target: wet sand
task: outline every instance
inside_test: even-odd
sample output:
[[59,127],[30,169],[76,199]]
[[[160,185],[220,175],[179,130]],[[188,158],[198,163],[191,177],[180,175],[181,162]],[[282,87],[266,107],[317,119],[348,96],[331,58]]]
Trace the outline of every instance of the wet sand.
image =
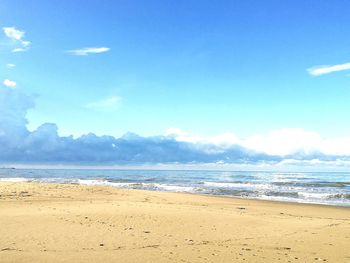
[[0,262],[163,262],[325,262],[350,262],[350,208],[297,204],[184,194],[110,188],[106,187],[57,184],[21,183],[0,182]]

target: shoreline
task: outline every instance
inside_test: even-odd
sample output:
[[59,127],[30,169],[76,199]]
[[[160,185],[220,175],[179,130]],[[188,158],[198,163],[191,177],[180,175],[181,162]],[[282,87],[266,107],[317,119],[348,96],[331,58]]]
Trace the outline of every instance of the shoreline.
[[[245,202],[249,203],[250,201],[259,204],[283,206],[283,205],[292,206],[296,206],[320,208],[325,208],[347,210],[350,212],[350,206],[345,206],[329,204],[310,203],[275,200],[270,200],[254,198],[234,196],[224,195],[206,194],[186,192],[158,191],[160,190],[135,189],[129,188],[117,187],[105,185],[90,185],[75,183],[53,183],[32,181],[18,182],[0,182],[0,190],[2,183],[27,184],[52,185],[56,186],[63,185],[68,185],[82,187],[102,188],[118,190],[144,193],[145,194],[160,193],[158,194],[182,195],[191,197],[192,196],[196,197],[197,196],[204,198],[214,198],[221,199],[227,202],[234,202],[232,201],[241,202]],[[0,197],[0,202],[2,201]]]
[[350,211],[348,207],[249,199],[233,197],[203,195],[188,193],[178,193],[118,188],[107,186],[94,186],[29,182],[0,182],[0,224],[7,227],[0,228],[0,262],[84,262],[88,259],[92,262],[318,262],[348,262],[350,258],[348,247],[350,240]]
[[297,202],[277,200],[273,200],[254,198],[236,196],[224,195],[206,194],[187,192],[165,191],[156,190],[138,189],[121,187],[117,187],[105,185],[90,185],[75,183],[54,183],[34,181],[0,181],[0,188],[2,183],[11,184],[28,184],[51,185],[67,185],[87,187],[92,187],[112,189],[120,190],[135,191],[150,193],[166,193],[178,195],[200,196],[204,198],[206,197],[211,198],[211,197],[216,198],[232,200],[247,201],[251,201],[271,204],[275,203],[281,205],[285,204],[288,205],[295,205],[308,206],[336,208],[342,208],[350,210],[350,205],[348,206],[344,205],[344,206],[332,204],[326,204],[301,202]]
[[[324,206],[337,207],[350,208],[350,198],[348,204],[326,203],[317,203],[312,201],[308,202],[301,199],[300,201],[284,200],[277,200],[278,196],[275,200],[271,199],[257,198],[256,197],[227,195],[213,194],[209,194],[197,192],[176,191],[166,190],[154,190],[146,189],[130,188],[126,187],[116,186],[105,184],[89,184],[70,182],[50,182],[40,181],[35,179],[29,178],[15,177],[14,180],[10,180],[11,178],[0,178],[0,183],[4,182],[5,183],[29,183],[52,184],[61,184],[74,185],[104,187],[109,187],[117,189],[122,189],[135,190],[155,192],[168,193],[188,194],[192,195],[220,197],[247,200],[261,201],[270,202],[276,202],[284,204],[286,203],[289,204],[315,205]],[[4,179],[9,179],[7,180],[2,180]]]
[[[265,203],[276,203],[281,205],[285,204],[290,205],[295,205],[312,206],[329,207],[350,209],[350,204],[342,206],[343,205],[328,204],[314,203],[308,202],[310,203],[304,202],[297,202],[278,200],[272,200],[255,198],[243,197],[236,196],[222,195],[199,194],[194,193],[180,192],[170,192],[168,193],[181,194],[197,195],[205,197],[215,197],[233,199],[244,200],[248,200]],[[166,191],[156,191],[155,189],[155,192],[160,192],[162,193]],[[151,190],[141,190],[144,191],[149,191],[154,192]],[[138,189],[129,189],[132,190],[140,190]],[[122,188],[118,188],[116,189],[120,189]]]

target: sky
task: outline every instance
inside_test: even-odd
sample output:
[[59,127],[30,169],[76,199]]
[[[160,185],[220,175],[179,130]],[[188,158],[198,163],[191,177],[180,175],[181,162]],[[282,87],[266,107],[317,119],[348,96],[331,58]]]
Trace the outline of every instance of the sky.
[[[52,123],[46,131],[57,132],[57,137],[77,139],[90,133],[99,137],[109,135],[118,138],[129,132],[148,138],[156,136],[192,145],[212,145],[216,150],[235,146],[272,156],[285,156],[302,152],[313,156],[315,152],[330,156],[333,161],[350,156],[350,124],[348,117],[350,110],[350,38],[349,1],[204,1],[135,1],[81,1],[0,0],[0,25],[2,30],[0,38],[0,102],[0,114],[12,112],[12,121],[9,116],[0,118],[0,124],[18,129],[20,142],[41,129],[43,124]],[[219,161],[226,158],[217,157],[209,160],[190,158],[190,161]],[[8,153],[6,160],[28,160]],[[11,130],[3,127],[2,134]],[[15,101],[10,104],[4,101]]]

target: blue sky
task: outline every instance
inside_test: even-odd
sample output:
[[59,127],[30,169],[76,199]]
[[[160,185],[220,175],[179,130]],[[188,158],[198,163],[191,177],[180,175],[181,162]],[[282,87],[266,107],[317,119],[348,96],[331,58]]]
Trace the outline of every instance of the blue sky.
[[[35,107],[29,109],[27,116],[29,130],[33,131],[43,123],[55,123],[61,136],[75,135],[75,137],[92,132],[98,135],[110,135],[118,137],[129,131],[145,136],[164,134],[170,127],[207,137],[225,133],[232,133],[241,138],[247,138],[257,134],[267,134],[272,131],[289,128],[315,132],[326,138],[347,137],[350,131],[348,116],[350,112],[350,69],[350,38],[349,1],[155,1],[36,1],[1,0],[0,5],[0,24],[2,28],[12,28],[26,34],[15,40],[2,32],[0,39],[0,79],[16,82],[14,89],[35,96]],[[95,48],[95,53],[84,54],[84,48]],[[11,52],[17,48],[24,48],[23,52]],[[323,65],[320,72],[314,69]],[[11,86],[8,81],[3,86]]]

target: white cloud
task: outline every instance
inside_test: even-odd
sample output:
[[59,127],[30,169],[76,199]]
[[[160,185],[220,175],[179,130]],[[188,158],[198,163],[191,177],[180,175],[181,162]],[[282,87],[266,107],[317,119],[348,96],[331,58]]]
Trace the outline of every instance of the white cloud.
[[14,53],[26,51],[26,49],[22,48],[15,48],[11,51]]
[[12,63],[8,63],[7,65],[6,63],[6,68],[10,69],[15,67],[16,65]]
[[322,160],[318,159],[306,160],[286,159],[274,164],[270,164],[273,166],[278,167],[289,166],[293,166],[306,167],[304,166],[313,167],[319,167],[317,168],[324,167],[332,167],[332,171],[334,171],[334,168],[339,167],[345,167],[349,168],[350,166],[350,161],[346,160],[337,159],[335,160]]
[[173,137],[178,141],[203,144],[213,144],[223,148],[229,147],[233,145],[238,145],[248,149],[272,155],[284,156],[299,153],[311,154],[317,152],[334,156],[350,155],[350,137],[330,138],[324,138],[316,132],[295,128],[287,129],[288,128],[276,130],[264,135],[257,135],[246,138],[239,138],[231,133],[226,133],[221,135],[210,137],[204,137],[190,134],[175,128],[171,128],[164,134],[167,136]]
[[17,84],[15,83],[17,82],[7,79],[6,78],[3,82],[3,85],[10,88],[15,88]]
[[66,51],[74,55],[81,56],[85,56],[91,54],[95,54],[107,52],[111,49],[110,48],[104,47],[92,47],[88,48],[85,48],[73,50]]
[[3,27],[3,30],[6,36],[11,39],[19,41],[24,37],[25,33],[24,31],[21,31],[17,29],[14,27]]
[[20,46],[13,49],[12,52],[22,52],[28,50],[29,47],[31,43],[30,41],[24,40],[23,39],[25,35],[25,32],[17,29],[14,27],[3,27],[3,31],[5,35],[17,44],[21,45]]
[[105,111],[109,111],[114,110],[118,108],[120,104],[121,98],[116,96],[115,96],[108,98],[90,103],[84,106],[87,108],[97,110]]
[[256,135],[241,141],[241,145],[250,149],[253,149],[257,151],[266,153],[272,155],[286,155],[294,153],[300,151],[304,151],[309,153],[315,150],[321,141],[321,137],[317,133],[303,130],[304,129],[282,129],[273,131],[266,135]]
[[331,73],[334,72],[348,70],[350,70],[350,63],[343,63],[345,64],[330,65],[318,66],[307,69],[307,70],[311,75],[318,76]]
[[29,41],[23,41],[21,42],[24,47],[26,47],[30,46],[31,42]]
[[174,128],[169,128],[165,133],[164,135],[167,136],[175,138],[177,141],[181,141],[191,143],[197,143],[214,144],[223,147],[230,146],[234,144],[237,144],[241,141],[232,133],[225,133],[220,135],[209,137],[201,136],[190,134],[181,130],[182,129]]

